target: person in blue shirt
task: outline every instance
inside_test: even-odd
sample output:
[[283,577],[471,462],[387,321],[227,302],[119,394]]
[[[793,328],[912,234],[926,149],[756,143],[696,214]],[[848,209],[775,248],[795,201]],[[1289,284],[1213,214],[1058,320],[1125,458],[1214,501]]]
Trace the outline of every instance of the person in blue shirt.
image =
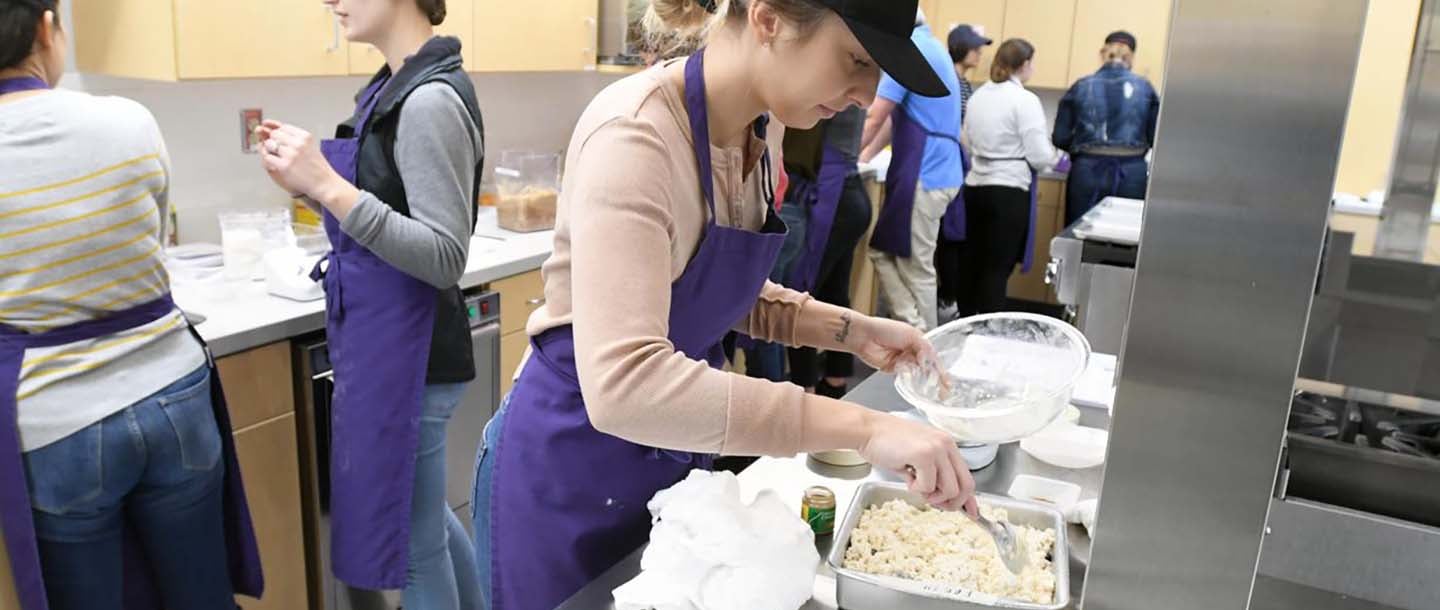
[[881,294],[895,317],[924,331],[937,327],[937,280],[934,259],[942,218],[958,196],[963,182],[959,136],[961,121],[960,87],[948,50],[935,38],[919,12],[911,38],[950,93],[943,97],[926,97],[906,89],[887,74],[881,79],[876,98],[870,109],[862,140],[862,161],[868,161],[887,145],[892,145],[892,157],[886,179],[886,195],[871,243],[870,256],[876,267]]
[[1066,225],[1072,224],[1106,196],[1144,199],[1149,169],[1144,156],[1153,145],[1160,104],[1158,93],[1147,79],[1131,71],[1137,42],[1133,35],[1124,31],[1116,31],[1107,36],[1101,52],[1102,66],[1098,71],[1077,81],[1065,94],[1059,105],[1052,137],[1055,146],[1071,154],[1072,162],[1066,188]]

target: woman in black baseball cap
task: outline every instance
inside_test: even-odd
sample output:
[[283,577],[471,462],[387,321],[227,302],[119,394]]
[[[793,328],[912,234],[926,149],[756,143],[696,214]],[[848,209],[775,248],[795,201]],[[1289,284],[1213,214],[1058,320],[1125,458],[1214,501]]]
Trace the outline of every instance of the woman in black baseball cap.
[[696,469],[709,469],[714,454],[790,456],[801,452],[853,450],[874,466],[902,473],[913,467],[911,489],[938,506],[973,509],[973,480],[951,437],[939,430],[785,384],[724,372],[721,341],[733,330],[764,341],[853,353],[878,369],[934,365],[934,350],[919,331],[902,323],[870,317],[767,282],[787,231],[774,209],[777,164],[770,161],[768,118],[803,129],[850,107],[871,104],[883,69],[912,91],[939,96],[947,90],[910,40],[916,14],[916,0],[652,0],[648,21],[659,53],[673,58],[607,87],[590,104],[573,131],[558,208],[553,254],[544,267],[546,301],[527,322],[532,350],[509,397],[487,428],[472,503],[485,598],[491,610],[550,610],[645,542],[652,524],[646,502]]

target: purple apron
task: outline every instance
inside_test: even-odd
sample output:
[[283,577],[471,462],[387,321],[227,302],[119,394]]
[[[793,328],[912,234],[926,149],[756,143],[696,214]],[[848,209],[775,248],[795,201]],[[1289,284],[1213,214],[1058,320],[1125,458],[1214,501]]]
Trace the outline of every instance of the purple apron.
[[[891,115],[892,131],[892,157],[886,174],[885,197],[870,243],[871,248],[903,258],[911,257],[912,236],[911,223],[915,196],[927,138],[934,137],[950,140],[960,147],[957,136],[926,130],[921,124],[909,117],[902,107],[897,106]],[[958,234],[964,239],[963,194],[958,194],[947,207],[946,214],[952,224],[958,222]],[[958,216],[951,214],[958,207]]]
[[[682,480],[692,468],[710,468],[710,456],[647,447],[596,431],[590,424],[576,374],[572,327],[556,327],[532,339],[533,352],[510,396],[494,466],[491,509],[492,571],[490,610],[550,610],[647,541],[651,521],[645,505],[656,492]],[[668,337],[682,354],[720,366],[719,344],[735,322],[751,311],[783,244],[785,229],[771,205],[767,205],[767,222],[761,233],[716,224],[710,142],[704,96],[703,50],[690,57],[685,68],[685,95],[703,194],[711,213],[699,247],[681,276],[672,284]],[[757,121],[756,132],[763,134],[763,121]]]
[[[16,395],[26,349],[51,347],[108,336],[149,324],[175,311],[175,305],[168,296],[105,317],[33,334],[0,323],[0,522],[21,610],[44,610],[48,608],[19,436]],[[206,348],[210,368],[212,409],[221,439],[225,469],[224,522],[230,577],[236,593],[259,598],[264,588],[257,543],[236,455],[230,421],[220,377]],[[140,544],[127,528],[125,539],[125,604],[128,609],[147,610],[159,607],[157,592]],[[0,95],[21,91],[47,89],[49,85],[36,77],[0,80]],[[190,331],[203,346],[203,340],[191,327]]]
[[[324,215],[325,230],[333,247],[323,274],[318,265],[311,277],[322,278],[326,296],[327,343],[335,381],[330,464],[332,565],[335,576],[353,587],[375,590],[402,589],[407,582],[410,514],[419,426],[437,298],[437,289],[391,266],[342,231],[336,218],[327,211]],[[357,156],[369,119],[386,79],[378,79],[362,92],[356,114],[355,137],[322,141],[321,150],[337,173],[352,184],[357,181]]]
[[1016,253],[1016,259],[1022,266],[1022,273],[1028,272],[1032,269],[1034,250],[1034,244],[1038,211],[1038,174],[1033,167],[1028,167],[1028,160],[1023,157],[986,157],[978,157],[987,161],[1022,161],[1027,162],[1027,167],[1030,171],[1031,179],[1029,187],[1029,208],[1027,238],[1022,252]]
[[[941,234],[944,239],[953,242],[958,242],[966,240],[966,213],[963,184],[955,199],[947,207],[941,223]],[[962,147],[960,151],[962,170],[962,178],[967,175],[971,165],[968,154]]]
[[790,188],[794,194],[790,199],[807,207],[807,228],[806,241],[785,282],[787,286],[802,292],[811,292],[817,282],[841,195],[844,189],[846,179],[855,167],[856,161],[832,146],[825,144],[822,148],[822,157],[815,182],[796,174],[790,174]]

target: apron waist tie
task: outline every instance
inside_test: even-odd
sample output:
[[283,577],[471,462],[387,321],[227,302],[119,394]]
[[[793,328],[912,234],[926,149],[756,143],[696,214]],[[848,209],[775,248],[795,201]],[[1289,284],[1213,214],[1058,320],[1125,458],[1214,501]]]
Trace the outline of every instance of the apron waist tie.
[[316,262],[309,275],[312,281],[321,282],[326,296],[326,310],[328,319],[337,321],[343,319],[343,290],[341,282],[335,281],[326,281],[332,274],[340,274],[341,261],[340,257],[336,251],[332,250]]

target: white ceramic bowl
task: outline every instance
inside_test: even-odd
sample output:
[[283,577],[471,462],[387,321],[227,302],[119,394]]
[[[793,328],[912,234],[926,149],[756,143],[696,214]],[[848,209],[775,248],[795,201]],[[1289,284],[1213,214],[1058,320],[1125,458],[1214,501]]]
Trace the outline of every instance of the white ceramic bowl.
[[1066,409],[1074,386],[1084,372],[1091,350],[1086,338],[1072,326],[1054,318],[1026,313],[995,313],[969,317],[946,324],[926,334],[938,352],[950,388],[944,389],[937,374],[913,368],[903,369],[894,382],[900,395],[924,414],[933,425],[952,434],[957,440],[974,443],[1004,443],[1017,441],[1046,427]]

